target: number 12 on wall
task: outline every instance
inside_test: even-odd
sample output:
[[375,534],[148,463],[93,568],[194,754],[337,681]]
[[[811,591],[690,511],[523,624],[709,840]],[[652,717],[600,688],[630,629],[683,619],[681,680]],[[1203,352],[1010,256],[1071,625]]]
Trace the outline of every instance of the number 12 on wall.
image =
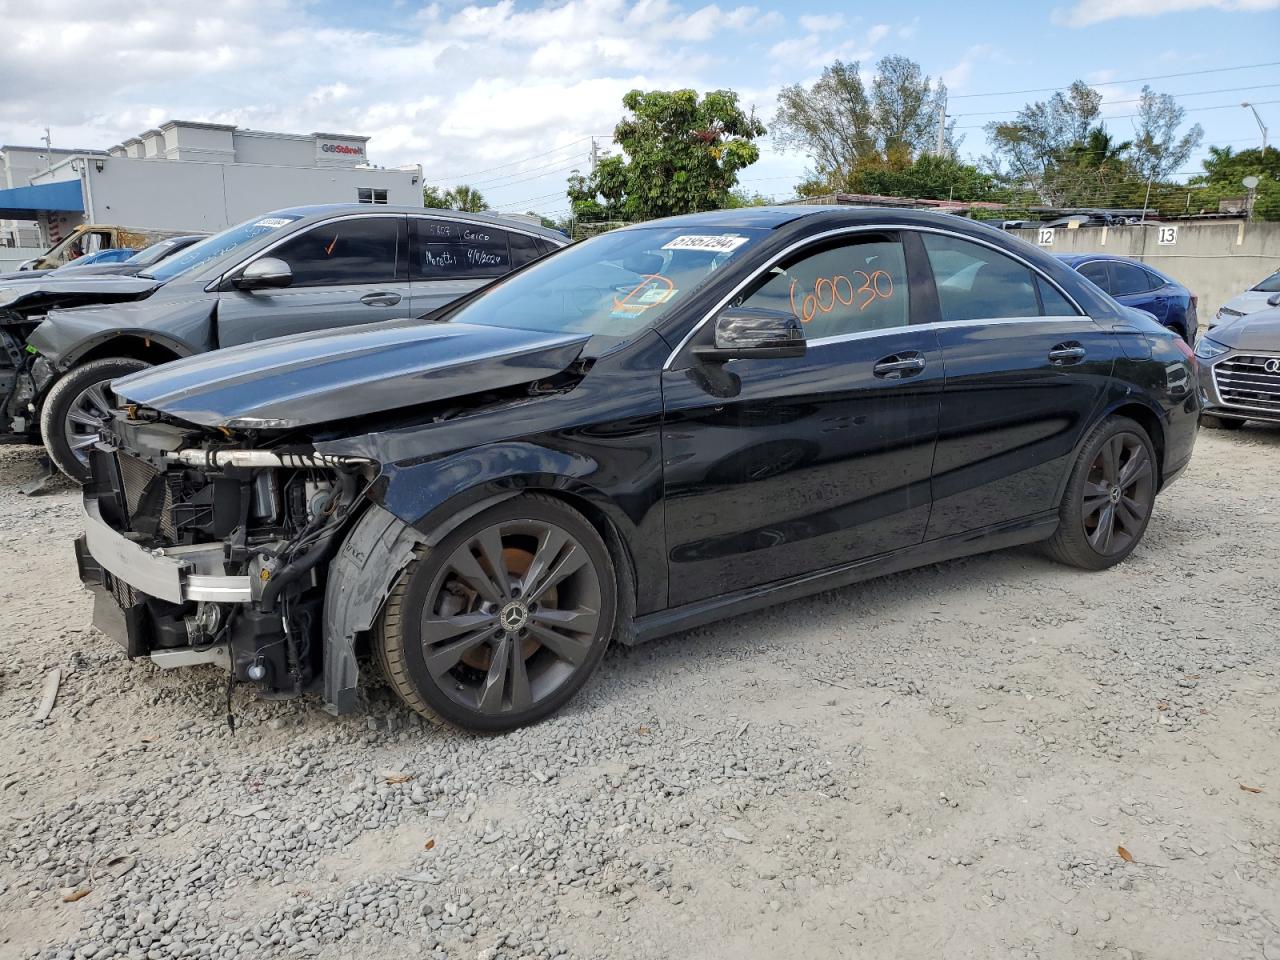
[[1038,245],[1047,246],[1053,246],[1055,230],[1052,228],[1043,228],[1038,230]]

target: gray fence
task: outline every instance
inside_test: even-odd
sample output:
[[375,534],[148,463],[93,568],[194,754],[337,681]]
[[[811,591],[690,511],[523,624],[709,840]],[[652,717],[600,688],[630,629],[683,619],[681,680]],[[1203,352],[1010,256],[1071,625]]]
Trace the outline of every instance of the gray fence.
[[1142,260],[1187,286],[1199,299],[1198,313],[1203,325],[1224,302],[1280,268],[1280,222],[1247,223],[1239,221],[1204,223],[1155,223],[1114,227],[1055,228],[1051,237],[1031,228],[1011,232],[1053,254],[1106,253]]

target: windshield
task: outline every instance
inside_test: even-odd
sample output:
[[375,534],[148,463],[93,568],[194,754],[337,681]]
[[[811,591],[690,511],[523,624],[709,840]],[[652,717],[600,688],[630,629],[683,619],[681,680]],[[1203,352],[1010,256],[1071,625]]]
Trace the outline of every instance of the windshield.
[[717,271],[767,235],[768,230],[746,229],[652,227],[626,229],[608,233],[568,247],[501,282],[448,317],[449,321],[551,332],[576,332],[626,339],[658,322]]
[[1253,288],[1255,291],[1271,293],[1280,292],[1280,272],[1276,272],[1262,281]]
[[156,242],[131,256],[126,262],[130,264],[147,266],[158,262],[168,256],[175,248],[183,245],[183,241],[179,238],[171,238]]
[[189,247],[180,254],[166,258],[145,275],[161,281],[167,281],[190,270],[207,265],[230,254],[238,249],[264,235],[300,219],[300,214],[274,214],[269,216],[254,218],[203,240]]

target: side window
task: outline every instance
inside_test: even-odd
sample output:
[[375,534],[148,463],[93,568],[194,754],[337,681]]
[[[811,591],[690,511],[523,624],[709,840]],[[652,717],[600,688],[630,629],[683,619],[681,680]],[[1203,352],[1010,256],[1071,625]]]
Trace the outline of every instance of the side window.
[[389,216],[363,219],[346,219],[319,224],[287,240],[267,254],[287,262],[293,274],[292,287],[324,286],[394,282],[396,278],[397,248],[400,234],[401,218]]
[[770,269],[735,305],[791,313],[800,319],[810,340],[853,333],[904,326],[910,322],[904,250],[900,241],[879,235],[868,235],[803,253]]
[[1065,317],[1078,316],[1079,312],[1053,285],[1037,275],[1036,282],[1043,308],[1043,315],[1051,317]]
[[923,232],[922,238],[935,279],[942,321],[1038,317],[1041,313],[1032,270],[992,248],[962,239]]
[[1123,296],[1144,293],[1151,289],[1146,271],[1134,264],[1118,261],[1112,261],[1110,265],[1112,285],[1111,291],[1113,296]]
[[415,218],[413,222],[414,245],[412,278],[416,280],[477,279],[502,276],[513,269],[507,231],[476,223]]
[[1079,269],[1080,274],[1106,292],[1110,293],[1110,284],[1105,261],[1091,261],[1082,265]]
[[1164,286],[1169,282],[1165,278],[1160,276],[1149,270],[1146,270],[1148,285],[1148,289],[1154,290]]
[[512,269],[521,266],[537,258],[542,255],[537,239],[529,235],[511,231],[508,235]]

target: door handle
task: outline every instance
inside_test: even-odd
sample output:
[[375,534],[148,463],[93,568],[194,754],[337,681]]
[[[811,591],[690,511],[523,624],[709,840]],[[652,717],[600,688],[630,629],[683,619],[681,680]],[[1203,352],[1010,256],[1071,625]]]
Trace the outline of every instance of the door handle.
[[1048,355],[1049,360],[1055,364],[1064,365],[1076,363],[1084,359],[1087,353],[1086,349],[1078,344],[1060,344],[1052,349]]
[[873,373],[876,377],[884,379],[902,379],[913,376],[923,371],[926,365],[925,361],[918,353],[906,353],[887,357],[877,362],[873,368]]
[[402,298],[399,294],[392,292],[369,293],[360,298],[360,302],[366,305],[375,306],[393,306],[399,303]]

